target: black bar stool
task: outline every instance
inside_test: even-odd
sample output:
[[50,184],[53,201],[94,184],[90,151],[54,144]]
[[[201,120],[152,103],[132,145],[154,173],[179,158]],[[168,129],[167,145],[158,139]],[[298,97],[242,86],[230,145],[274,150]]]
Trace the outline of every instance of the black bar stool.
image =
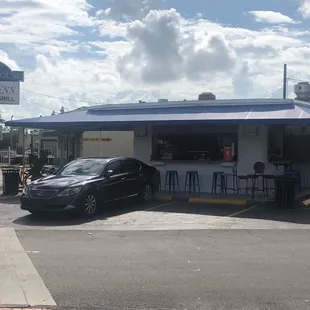
[[275,192],[275,181],[277,177],[278,176],[274,175],[270,174],[272,175],[265,175],[263,176],[264,180],[265,191],[266,193],[266,198],[269,199],[270,195],[269,196],[270,192]]
[[[234,168],[232,168],[232,173],[224,173],[225,185],[225,191],[226,195],[228,190],[235,192],[234,193],[234,194],[239,193],[238,182],[237,170]],[[232,187],[228,187],[228,178],[232,178]]]
[[[265,183],[264,173],[265,169],[265,164],[262,162],[255,162],[254,167],[253,166],[255,174],[253,175],[248,175],[248,176],[252,181],[252,198],[254,198],[255,192],[263,192],[264,197],[265,195],[265,188],[266,190]],[[260,177],[262,180],[262,187],[260,188],[258,183],[259,179]],[[257,184],[257,188],[256,186]]]
[[169,193],[174,192],[176,191],[176,187],[178,192],[179,190],[179,181],[178,172],[175,170],[171,170],[166,172],[165,181],[165,188],[163,189],[167,190],[168,188]]
[[200,189],[199,176],[197,171],[187,171],[186,174],[184,190],[185,192],[187,188],[188,190],[188,192],[191,193],[197,193],[196,188],[198,189],[198,193],[200,194]]
[[[211,193],[214,194],[216,194],[217,190],[217,187],[220,187],[220,193],[223,194],[224,194],[225,190],[225,179],[224,172],[222,171],[216,171],[218,172],[213,172],[212,187]],[[218,185],[218,181],[220,181],[219,183]]]
[[[249,194],[249,190],[253,189],[251,188],[253,187],[249,186],[249,182],[250,178],[248,175],[240,175],[237,177],[238,181],[238,186],[237,184],[238,190],[239,195],[240,193],[240,191],[244,190],[244,195],[248,196]],[[245,181],[245,186],[242,186],[240,185],[241,181]]]

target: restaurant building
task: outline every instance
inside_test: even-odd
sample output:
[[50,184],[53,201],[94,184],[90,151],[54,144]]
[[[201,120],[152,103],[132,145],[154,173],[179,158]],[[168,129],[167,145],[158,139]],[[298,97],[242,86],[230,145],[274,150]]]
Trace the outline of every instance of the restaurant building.
[[[308,87],[304,85],[300,91],[298,99],[261,99],[217,100],[212,96],[207,99],[188,101],[175,101],[159,100],[159,102],[106,105],[89,107],[87,110],[44,117],[9,121],[5,125],[10,126],[28,128],[57,129],[73,135],[76,143],[76,157],[83,146],[82,133],[86,131],[134,131],[134,143],[133,147],[134,157],[158,168],[161,173],[162,187],[164,190],[167,171],[176,171],[178,175],[179,187],[182,192],[185,187],[186,172],[197,172],[201,192],[211,193],[214,172],[235,173],[239,176],[244,175],[254,174],[254,164],[261,161],[264,165],[264,174],[273,175],[288,170],[299,170],[301,187],[310,188],[310,104],[306,101]],[[234,182],[232,177],[228,182]]]

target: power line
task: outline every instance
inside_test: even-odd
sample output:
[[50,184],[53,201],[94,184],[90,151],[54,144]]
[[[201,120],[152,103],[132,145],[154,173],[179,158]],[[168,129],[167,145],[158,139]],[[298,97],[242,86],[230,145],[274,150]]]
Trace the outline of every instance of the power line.
[[296,79],[292,78],[287,78],[287,80],[292,81],[301,82],[305,80]]
[[33,104],[40,107],[45,108],[49,110],[53,110],[51,108],[41,105],[32,101],[30,101],[22,97],[20,99],[28,103]]
[[[79,103],[85,103],[96,104],[101,103],[97,101],[97,102],[81,100],[77,100],[66,98],[55,96],[39,93],[31,91],[24,89],[22,89],[22,91],[34,94],[41,96],[57,99],[61,100],[65,100]],[[107,100],[106,98],[105,100]]]
[[273,95],[273,93],[279,90],[280,88],[281,90],[282,85],[283,84],[276,86],[278,87],[271,88],[262,96],[260,97],[266,98],[270,98],[271,95]]

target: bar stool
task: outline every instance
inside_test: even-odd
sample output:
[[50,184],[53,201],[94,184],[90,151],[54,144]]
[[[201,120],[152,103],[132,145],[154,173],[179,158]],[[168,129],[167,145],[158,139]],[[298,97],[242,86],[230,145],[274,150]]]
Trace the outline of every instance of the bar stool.
[[[230,190],[234,192],[234,194],[239,193],[238,182],[237,170],[234,168],[232,168],[232,173],[224,173],[225,185],[225,192],[227,195],[227,190]],[[228,178],[232,178],[232,187],[228,187]]]
[[177,188],[178,192],[180,190],[179,187],[179,181],[178,172],[175,170],[171,170],[166,172],[165,181],[165,185],[164,189],[166,190],[168,187],[169,193],[174,192],[175,192],[176,188]]
[[196,193],[196,186],[198,190],[199,195],[200,193],[200,189],[199,176],[197,171],[187,171],[186,174],[184,190],[185,192],[188,187],[188,192],[191,193]]
[[[259,162],[255,162],[254,166],[253,166],[255,174],[253,175],[249,175],[248,177],[252,179],[252,198],[254,197],[255,193],[260,191],[263,192],[264,197],[265,195],[265,179],[264,177],[265,165],[263,162],[257,161]],[[258,178],[262,178],[262,186],[263,187],[259,188],[259,183],[256,188],[256,182],[260,179]]]
[[275,181],[277,177],[277,175],[272,175],[273,174],[269,175],[265,175],[263,176],[264,180],[265,191],[266,193],[266,198],[269,199],[269,195],[270,191],[276,192],[275,191]]
[[[212,190],[211,192],[212,194],[216,194],[217,190],[217,187],[220,187],[220,193],[223,194],[224,194],[225,190],[225,181],[224,172],[222,171],[216,171],[218,172],[213,172],[212,186]],[[218,181],[219,179],[220,183],[218,185]]]
[[[250,187],[248,181],[250,180],[250,176],[246,175],[239,175],[238,177],[237,175],[238,182],[238,186],[237,184],[238,190],[239,195],[240,193],[241,192],[239,191],[244,190],[244,195],[248,196],[249,194],[249,189],[250,191],[252,187]],[[246,183],[244,187],[240,186],[241,181],[245,181]]]

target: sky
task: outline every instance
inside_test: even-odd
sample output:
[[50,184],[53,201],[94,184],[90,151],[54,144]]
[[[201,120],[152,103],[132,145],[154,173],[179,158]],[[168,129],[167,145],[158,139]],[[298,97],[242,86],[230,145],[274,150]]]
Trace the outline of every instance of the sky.
[[149,102],[164,98],[171,100],[197,99],[200,92],[212,92],[220,99],[243,98],[282,98],[283,63],[288,64],[288,97],[294,98],[293,85],[300,81],[310,81],[310,73],[307,66],[310,59],[310,0],[101,0],[0,0],[0,60],[14,70],[25,71],[25,82],[21,83],[20,106],[0,106],[3,119],[17,119],[42,115],[50,115],[54,110],[57,114],[62,106],[67,112],[83,106],[137,102],[141,100]]

